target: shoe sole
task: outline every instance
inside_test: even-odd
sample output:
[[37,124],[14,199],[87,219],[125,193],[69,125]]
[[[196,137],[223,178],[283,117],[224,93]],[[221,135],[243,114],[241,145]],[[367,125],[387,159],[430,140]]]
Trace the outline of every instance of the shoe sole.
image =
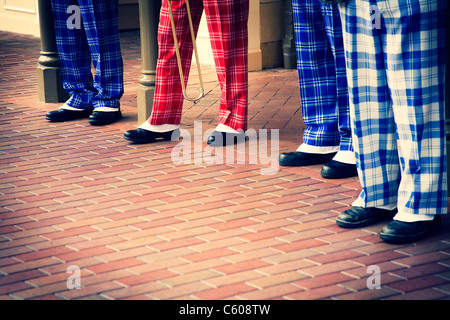
[[[144,144],[147,143],[151,143],[157,141],[162,141],[160,140],[167,141],[171,141],[172,139],[172,132],[170,132],[170,135],[167,134],[160,137],[158,137],[151,139],[139,139],[128,137],[124,135],[124,139],[125,139],[132,142]],[[162,139],[159,139],[160,138]]]
[[[68,112],[64,115],[68,118],[58,117],[57,115],[58,115],[62,116],[62,114],[57,112],[50,112],[46,114],[45,119],[52,122],[64,122],[68,121],[77,120],[90,117],[93,111],[92,110],[88,110],[74,111],[67,110]],[[52,117],[52,115],[56,115],[55,117]]]
[[379,238],[389,243],[396,243],[400,244],[405,243],[409,243],[414,242],[426,237],[430,232],[427,229],[427,231],[417,235],[413,236],[409,236],[405,237],[401,236],[397,236],[382,234],[380,233]]
[[327,161],[322,161],[318,162],[316,161],[306,162],[290,163],[286,163],[282,161],[279,161],[279,165],[288,167],[292,167],[309,166],[323,164],[329,162]]
[[379,222],[380,221],[385,220],[385,218],[379,219],[380,218],[372,219],[367,219],[362,221],[354,222],[349,222],[341,220],[340,221],[338,217],[336,220],[336,224],[341,227],[343,228],[352,229],[359,228],[372,225]]
[[121,117],[116,119],[111,120],[103,121],[90,120],[89,122],[91,125],[98,126],[106,125],[114,123],[121,119]]
[[337,175],[329,174],[325,172],[321,172],[321,176],[324,178],[329,179],[341,179],[353,177],[357,176],[357,173],[355,174]]
[[395,216],[396,212],[392,213],[386,214],[379,216],[373,217],[369,219],[364,220],[355,222],[350,222],[342,220],[341,221],[338,217],[336,220],[336,224],[341,227],[343,228],[352,229],[364,227],[368,226],[373,225],[384,220],[392,219]]
[[84,116],[81,116],[73,118],[67,119],[58,119],[47,117],[44,118],[47,120],[53,122],[65,122],[70,121],[77,120],[85,118],[87,118],[90,116],[88,115]]
[[101,126],[111,124],[117,122],[119,119],[112,121],[104,121],[106,122],[98,121],[89,121],[90,124],[94,126]]
[[137,143],[150,143],[156,140],[156,139],[149,140],[147,139],[135,139],[124,136],[124,138],[125,140]]
[[309,166],[323,164],[327,163],[332,160],[335,154],[334,154],[328,158],[322,159],[318,161],[317,160],[313,160],[300,162],[291,162],[287,163],[283,162],[283,160],[279,161],[279,165],[284,166],[290,167]]
[[[234,137],[232,142],[229,141],[229,138],[224,141],[222,140],[224,139],[211,142],[207,142],[207,145],[213,147],[224,147],[228,146],[237,145],[241,143],[245,143],[248,141],[248,137],[246,135],[242,141],[242,138]],[[222,143],[219,142],[222,141]]]
[[236,143],[236,141],[233,143],[225,143],[227,144],[219,143],[211,142],[213,143],[207,143],[208,146],[213,147],[222,147],[238,145],[239,144],[247,142],[245,141],[237,141]]
[[405,243],[409,243],[417,241],[422,239],[425,238],[433,233],[437,232],[440,228],[440,224],[433,224],[422,232],[412,236],[407,236],[391,235],[385,234],[380,232],[380,233],[379,237],[383,240],[390,243],[399,243],[397,244]]

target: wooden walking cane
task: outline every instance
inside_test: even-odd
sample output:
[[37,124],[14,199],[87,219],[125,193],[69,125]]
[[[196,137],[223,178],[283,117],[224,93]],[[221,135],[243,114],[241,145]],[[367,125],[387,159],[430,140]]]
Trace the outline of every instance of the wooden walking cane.
[[170,16],[173,35],[179,72],[181,83],[183,95],[186,100],[191,101],[196,101],[204,97],[204,90],[201,72],[196,43],[195,35],[190,10],[189,1],[185,0],[186,4],[190,30],[196,62],[197,69],[199,81],[199,86],[198,91],[200,92],[198,97],[189,97],[186,92],[186,88],[184,78],[182,67],[181,58],[179,48],[178,40],[176,35],[176,31],[172,8],[171,0],[166,0],[168,1],[168,5]]

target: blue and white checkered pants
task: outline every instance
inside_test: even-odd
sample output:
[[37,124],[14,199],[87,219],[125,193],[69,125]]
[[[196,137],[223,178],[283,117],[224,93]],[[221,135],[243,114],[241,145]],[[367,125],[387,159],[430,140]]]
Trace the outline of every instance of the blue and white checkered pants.
[[400,214],[447,214],[447,189],[444,94],[446,1],[436,0],[348,0],[340,6],[346,55],[354,145],[362,191],[355,203],[366,207],[381,207],[396,204]]
[[[84,109],[89,109],[101,107],[120,108],[120,99],[123,94],[123,64],[120,45],[118,22],[118,1],[96,0],[52,0],[52,9],[54,18],[56,39],[62,81],[65,89],[72,97],[65,103],[73,108]],[[94,79],[91,70],[92,63],[95,70]],[[82,23],[76,24],[80,17]]]
[[303,121],[306,126],[303,138],[303,142],[308,145],[318,147],[339,146],[340,151],[353,151],[351,132],[345,60],[345,55],[343,44],[341,22],[337,6],[323,5],[317,0],[293,0],[293,6],[294,24],[300,92]]

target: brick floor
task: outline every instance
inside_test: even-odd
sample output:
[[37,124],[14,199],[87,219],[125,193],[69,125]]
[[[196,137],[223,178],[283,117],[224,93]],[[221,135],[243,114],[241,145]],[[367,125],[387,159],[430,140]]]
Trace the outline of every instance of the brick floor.
[[[358,194],[358,179],[326,180],[320,177],[320,166],[301,168],[282,168],[272,161],[264,161],[263,155],[293,150],[298,146],[304,126],[301,121],[296,70],[276,69],[250,73],[250,125],[262,142],[262,128],[274,135],[279,128],[279,149],[272,145],[255,159],[256,149],[237,150],[234,156],[217,149],[214,154],[205,145],[184,144],[185,163],[175,163],[182,145],[175,142],[162,142],[148,145],[130,144],[122,138],[124,131],[135,128],[137,119],[136,94],[140,72],[139,32],[122,32],[125,69],[125,92],[122,102],[123,120],[105,127],[92,127],[85,120],[63,123],[49,123],[44,118],[45,113],[59,105],[38,102],[36,67],[41,42],[35,38],[0,31],[0,173],[0,299],[345,299],[450,299],[450,219],[445,217],[442,232],[428,239],[409,245],[392,245],[382,242],[377,235],[384,223],[357,230],[344,230],[335,225],[336,216],[348,207]],[[186,102],[181,126],[195,139],[195,131],[201,127],[200,134],[216,126],[219,90],[213,66],[203,66],[207,96],[197,104]],[[67,285],[70,265],[79,266],[82,288],[70,290]],[[367,270],[373,264],[381,270],[381,288],[370,290],[367,285],[371,275]],[[271,168],[273,174],[261,174]]]

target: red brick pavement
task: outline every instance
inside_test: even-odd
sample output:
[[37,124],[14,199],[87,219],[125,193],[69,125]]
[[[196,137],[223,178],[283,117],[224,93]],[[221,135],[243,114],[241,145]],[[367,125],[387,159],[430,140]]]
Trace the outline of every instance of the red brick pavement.
[[[260,170],[271,166],[260,157],[251,163],[253,153],[244,149],[245,163],[237,163],[236,156],[226,157],[218,150],[215,158],[201,157],[202,152],[211,155],[205,144],[184,164],[176,164],[171,159],[176,142],[163,142],[146,145],[130,144],[122,138],[123,132],[137,127],[136,92],[140,70],[139,36],[137,32],[124,32],[122,38],[125,66],[125,94],[122,100],[124,117],[120,122],[104,127],[92,127],[85,120],[63,123],[49,123],[44,118],[45,113],[59,105],[38,102],[36,68],[40,47],[39,39],[0,31],[0,173],[0,299],[287,299],[450,299],[450,220],[445,216],[442,232],[428,239],[407,246],[382,243],[377,234],[384,223],[357,230],[344,230],[335,225],[336,216],[348,207],[358,194],[358,179],[326,180],[320,177],[320,166],[301,168],[280,168],[272,175],[262,175]],[[296,71],[275,69],[250,73],[250,129],[279,129],[280,139],[279,152],[295,149],[299,144],[302,128]],[[204,66],[206,97],[196,104],[186,102],[182,126],[194,134],[194,121],[201,121],[203,131],[216,126],[219,90],[213,67]],[[67,268],[72,265],[80,267],[81,289],[69,290]],[[372,264],[381,270],[381,288],[370,290],[367,285]]]

